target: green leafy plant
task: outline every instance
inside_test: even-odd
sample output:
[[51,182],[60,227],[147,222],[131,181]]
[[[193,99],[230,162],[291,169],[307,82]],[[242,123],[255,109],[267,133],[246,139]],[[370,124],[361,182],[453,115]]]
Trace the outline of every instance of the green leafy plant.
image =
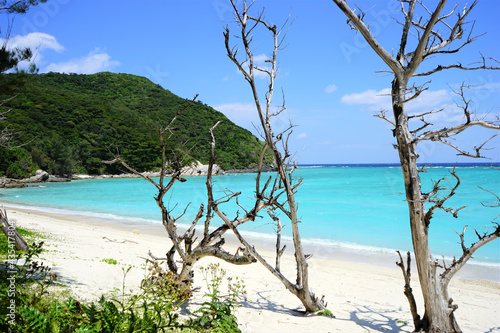
[[162,266],[165,262],[161,261],[152,261],[148,260],[146,267],[147,274],[141,285],[142,289],[146,291],[147,293],[157,295],[160,297],[174,298],[180,301],[187,301],[192,295],[190,284],[182,288],[175,281],[175,276],[173,272],[163,269]]
[[[11,327],[23,322],[23,314],[28,316],[29,319],[39,315],[36,311],[27,311],[26,309],[32,306],[36,306],[42,304],[48,288],[56,280],[57,275],[50,272],[50,268],[41,263],[36,260],[43,250],[43,242],[31,244],[29,251],[25,253],[20,253],[13,259],[2,262],[0,266],[0,330],[11,329]],[[44,321],[41,316],[39,321],[33,321],[37,325],[41,325]]]
[[117,265],[118,263],[118,261],[114,259],[111,258],[107,259],[103,258],[105,259],[101,259],[100,262],[104,262],[109,264],[112,265]]
[[323,309],[325,310],[318,311],[317,314],[320,315],[331,317],[335,317],[331,311],[327,309]]
[[193,328],[204,330],[209,330],[215,332],[241,332],[238,326],[236,317],[234,313],[239,305],[238,300],[245,292],[243,281],[238,278],[234,279],[227,277],[227,295],[222,295],[221,288],[226,272],[220,268],[219,264],[210,264],[207,268],[202,267],[201,270],[209,292],[204,296],[210,299],[204,302],[201,308],[194,312],[199,316],[191,320],[191,324]]
[[[103,295],[96,301],[84,303],[73,298],[56,294],[51,287],[57,276],[51,273],[49,268],[35,260],[42,251],[42,243],[32,245],[29,252],[18,263],[15,270],[0,270],[2,275],[0,295],[0,332],[36,332],[40,333],[65,332],[150,332],[178,331],[187,332],[198,331],[221,332],[240,332],[234,312],[238,306],[238,300],[245,292],[242,280],[226,277],[226,272],[214,264],[202,269],[202,273],[208,289],[207,298],[200,309],[195,311],[196,317],[180,320],[178,313],[180,307],[192,294],[190,286],[182,289],[175,283],[174,274],[163,269],[164,262],[154,261],[147,261],[145,277],[138,292],[126,294],[125,278],[132,267],[123,267],[123,281],[121,294],[110,296]],[[15,295],[9,295],[8,273],[15,276]],[[9,322],[11,297],[15,297],[15,306],[11,316],[16,319]],[[227,290],[221,291],[224,281],[227,281]]]
[[[131,267],[123,268],[124,277],[121,297],[113,297],[102,295],[98,301],[87,303],[82,303],[70,297],[62,300],[48,291],[46,287],[40,289],[39,285],[43,281],[36,280],[30,269],[20,268],[18,273],[24,272],[24,277],[19,276],[18,282],[23,281],[23,291],[19,291],[18,299],[14,311],[15,321],[9,323],[6,319],[8,313],[2,313],[2,318],[0,324],[0,331],[23,332],[157,332],[179,328],[186,326],[179,321],[177,311],[184,301],[187,294],[178,291],[173,284],[173,277],[160,271],[158,263],[153,265],[144,278],[149,283],[144,283],[137,293],[130,295],[125,294],[125,278]],[[39,272],[46,272],[43,265],[33,263],[32,259],[40,253],[42,246],[33,246],[26,261],[23,265]],[[10,301],[6,286],[2,286],[2,291],[0,299],[2,310],[7,309]],[[51,285],[52,274],[49,279],[45,279],[45,285]]]

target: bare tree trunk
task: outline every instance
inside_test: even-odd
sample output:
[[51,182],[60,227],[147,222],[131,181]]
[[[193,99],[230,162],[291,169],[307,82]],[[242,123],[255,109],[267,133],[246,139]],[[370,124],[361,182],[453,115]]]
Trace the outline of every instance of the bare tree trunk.
[[429,223],[426,219],[425,200],[422,196],[422,192],[417,161],[416,146],[413,142],[413,137],[409,130],[408,119],[404,106],[406,87],[404,80],[395,79],[392,88],[394,118],[396,122],[395,134],[397,141],[399,155],[405,186],[406,200],[408,205],[413,246],[422,294],[424,299],[425,313],[418,326],[432,332],[461,332],[453,313],[456,307],[448,296],[447,283],[443,283],[436,272],[437,267],[430,250],[428,237]]
[[[257,181],[257,203],[264,198],[268,205],[282,212],[290,221],[292,228],[293,242],[295,253],[296,269],[297,275],[295,284],[290,282],[279,270],[279,232],[277,239],[277,267],[272,267],[251,247],[243,239],[237,230],[229,224],[229,220],[222,215],[217,207],[213,207],[216,212],[231,228],[236,235],[252,254],[284,284],[288,290],[298,297],[304,306],[307,312],[314,312],[325,309],[324,299],[318,299],[310,290],[309,284],[308,265],[302,246],[299,228],[299,220],[297,212],[297,206],[294,195],[301,181],[294,184],[292,176],[294,168],[289,165],[296,165],[291,161],[287,138],[291,133],[291,127],[278,134],[273,133],[271,120],[285,110],[283,96],[283,104],[278,111],[272,111],[272,104],[275,80],[277,72],[277,52],[281,47],[285,33],[275,25],[266,22],[263,18],[263,11],[254,16],[249,13],[252,3],[248,6],[246,0],[239,9],[235,1],[231,0],[236,22],[241,30],[238,35],[244,50],[243,56],[239,57],[237,48],[229,46],[230,33],[227,27],[224,33],[227,55],[243,75],[250,87],[259,119],[262,136],[273,155],[277,168],[277,174],[275,184],[269,194],[259,192],[260,169]],[[273,37],[272,54],[269,59],[265,61],[270,67],[266,68],[255,66],[251,45],[252,41],[251,33],[256,29],[262,28]],[[257,85],[255,81],[255,70],[265,74],[269,80],[268,88],[265,92],[265,100],[260,101]],[[285,198],[281,204],[278,200],[282,194]],[[277,144],[283,147],[281,152]],[[275,197],[275,192],[281,192]]]
[[19,233],[13,224],[11,224],[8,220],[7,214],[5,210],[0,209],[0,227],[2,231],[8,239],[8,242],[15,244],[16,249],[22,251],[29,251],[29,247],[27,243],[24,239]]
[[[409,118],[404,104],[416,98],[427,89],[425,85],[408,87],[409,80],[414,77],[431,75],[442,70],[454,68],[463,70],[494,69],[500,68],[486,65],[486,57],[475,67],[467,67],[460,64],[442,65],[422,73],[415,74],[421,63],[427,58],[435,54],[458,52],[462,47],[477,39],[469,35],[456,49],[448,48],[451,43],[464,37],[465,19],[477,1],[459,11],[455,23],[445,22],[453,13],[440,15],[447,1],[440,0],[433,11],[424,6],[423,1],[413,0],[401,0],[401,9],[404,19],[401,24],[403,28],[399,51],[395,57],[381,46],[363,20],[365,12],[355,13],[347,4],[345,0],[333,0],[348,18],[347,23],[353,29],[360,32],[373,50],[386,64],[394,75],[391,92],[394,121],[388,119],[383,111],[377,116],[393,124],[405,187],[406,200],[408,205],[410,225],[413,246],[425,310],[422,319],[418,314],[410,284],[410,266],[405,272],[403,262],[397,264],[402,267],[405,280],[405,293],[410,304],[416,331],[437,332],[461,332],[453,313],[458,307],[448,295],[447,286],[452,277],[471,257],[473,252],[483,245],[500,236],[500,225],[490,234],[481,235],[477,233],[478,241],[469,247],[465,247],[463,233],[460,235],[463,254],[448,267],[434,259],[430,249],[428,235],[430,222],[436,209],[442,209],[456,217],[457,212],[464,207],[454,210],[443,206],[444,202],[454,195],[460,180],[453,169],[452,175],[458,180],[456,186],[442,200],[434,196],[443,189],[438,185],[441,180],[437,182],[431,192],[423,194],[417,164],[418,155],[416,151],[417,144],[425,139],[443,143],[458,151],[460,156],[481,157],[480,150],[491,138],[475,149],[476,153],[472,154],[454,145],[448,139],[473,126],[478,126],[499,131],[500,127],[498,123],[472,119],[471,112],[468,108],[469,102],[464,97],[462,86],[459,94],[462,98],[465,123],[448,128],[422,131],[432,125],[424,116],[441,111],[425,111],[410,118],[422,120],[423,126],[410,131]],[[416,4],[423,6],[422,11],[428,14],[428,18],[414,18]],[[409,35],[416,36],[417,45],[414,50],[406,51]],[[435,28],[436,23],[443,24],[449,30],[447,35]],[[427,212],[424,205],[431,204]]]

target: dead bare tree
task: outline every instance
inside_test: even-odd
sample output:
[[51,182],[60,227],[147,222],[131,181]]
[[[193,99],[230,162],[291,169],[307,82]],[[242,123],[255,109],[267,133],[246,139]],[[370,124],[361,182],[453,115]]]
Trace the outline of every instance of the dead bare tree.
[[[11,142],[14,135],[12,131],[7,127],[5,127],[1,129],[0,134],[0,147],[4,147],[5,148],[10,149],[10,142]],[[3,111],[5,112],[0,112],[0,125],[6,118],[5,114],[6,115],[8,111]],[[0,106],[2,106],[3,102],[1,105]]]
[[[185,213],[177,217],[173,217],[171,211],[165,206],[164,198],[176,181],[186,181],[181,176],[182,156],[174,152],[172,160],[167,158],[167,142],[174,134],[174,123],[180,115],[194,103],[197,98],[197,94],[189,105],[177,113],[166,127],[158,129],[158,133],[161,151],[161,169],[158,181],[143,173],[139,172],[130,166],[117,154],[112,161],[103,161],[108,164],[120,163],[129,171],[141,177],[153,185],[158,191],[155,200],[162,213],[162,222],[173,245],[167,253],[166,258],[158,258],[151,254],[154,259],[162,259],[166,260],[169,270],[176,274],[176,281],[181,288],[186,287],[192,280],[194,264],[203,257],[212,256],[233,264],[244,265],[257,261],[246,251],[242,251],[242,254],[232,254],[223,249],[225,239],[221,237],[229,229],[225,224],[209,233],[209,228],[212,217],[210,211],[206,214],[203,237],[197,242],[195,235],[195,227],[204,214],[204,204],[200,205],[198,212],[189,228],[184,233],[179,234],[176,223]],[[180,257],[182,266],[179,272],[175,257],[176,252]],[[209,174],[212,174],[213,157],[209,169]],[[212,141],[212,156],[215,145],[215,141]],[[173,168],[173,172],[169,173],[169,167]],[[218,125],[218,122],[210,131]]]
[[[167,159],[167,140],[172,137],[174,129],[173,125],[177,118],[196,100],[197,95],[187,107],[179,111],[166,127],[158,130],[162,159],[162,165],[158,182],[146,174],[139,172],[127,164],[119,155],[115,155],[112,161],[102,161],[107,164],[120,163],[131,172],[141,177],[156,187],[158,191],[155,200],[162,213],[162,222],[173,245],[164,258],[159,258],[150,253],[153,260],[166,260],[168,269],[175,274],[176,283],[182,288],[186,287],[192,280],[194,264],[205,256],[212,256],[233,264],[242,265],[260,261],[275,275],[283,281],[286,287],[300,298],[309,301],[305,305],[308,312],[324,309],[323,300],[317,300],[313,293],[306,294],[303,285],[308,286],[307,279],[305,284],[296,285],[288,281],[281,273],[279,269],[279,260],[283,252],[283,248],[276,258],[277,268],[273,268],[239,232],[236,228],[249,221],[253,221],[262,209],[280,207],[284,210],[285,202],[280,203],[279,198],[284,192],[283,183],[278,175],[270,192],[266,192],[271,182],[272,176],[268,179],[264,187],[260,190],[260,181],[267,145],[261,150],[256,186],[256,201],[252,209],[248,210],[239,205],[246,213],[241,217],[237,211],[236,218],[231,219],[221,210],[220,205],[238,197],[241,193],[229,192],[220,198],[214,198],[212,182],[212,177],[215,160],[215,138],[214,131],[219,122],[210,129],[211,141],[210,159],[208,168],[206,185],[208,202],[206,212],[203,203],[199,208],[198,213],[189,228],[180,236],[177,230],[177,221],[184,215],[174,218],[162,200],[176,181],[185,181],[181,174],[182,157],[174,152],[172,159]],[[243,246],[238,248],[235,254],[230,253],[222,248],[225,243],[223,236],[230,229],[234,232]],[[198,241],[195,233],[197,224],[205,216],[202,239]],[[215,216],[214,213],[225,222],[210,233],[210,226],[211,222]],[[176,252],[179,256],[182,266],[179,272],[175,258]],[[298,274],[298,281],[303,281],[303,275]],[[168,168],[173,168],[173,172],[169,172]],[[170,181],[166,182],[166,177],[170,177]],[[303,296],[308,295],[309,299]]]
[[[276,266],[274,267],[265,260],[252,245],[245,240],[236,228],[239,223],[239,219],[231,220],[219,209],[219,202],[210,200],[212,209],[233,231],[242,244],[247,248],[250,253],[284,284],[286,288],[300,299],[307,312],[314,312],[325,309],[323,298],[319,299],[310,291],[307,260],[309,256],[304,253],[298,225],[300,221],[297,212],[297,204],[295,200],[295,194],[302,180],[294,180],[293,173],[296,165],[292,159],[288,145],[288,139],[292,131],[292,126],[277,134],[273,133],[272,120],[285,110],[284,96],[283,105],[274,112],[272,103],[277,72],[277,53],[281,48],[286,32],[287,22],[280,28],[267,22],[264,18],[263,11],[254,16],[249,13],[253,3],[249,5],[244,0],[240,8],[231,0],[234,13],[235,20],[240,30],[235,38],[241,41],[244,51],[240,58],[237,46],[231,46],[229,27],[224,30],[225,44],[228,57],[236,66],[250,86],[259,118],[262,136],[266,143],[262,152],[259,170],[256,181],[256,199],[254,208],[247,213],[245,217],[255,218],[258,211],[265,207],[269,207],[270,215],[277,223],[277,241]],[[296,283],[292,282],[280,272],[280,259],[284,249],[280,247],[281,221],[274,215],[275,210],[281,213],[290,221],[292,229],[296,263]],[[255,61],[252,49],[252,33],[261,28],[272,36],[272,55],[266,62],[266,67],[258,66]],[[277,168],[277,173],[273,181],[270,176],[262,188],[260,182],[264,150],[269,148],[273,155]],[[268,79],[268,87],[265,93],[265,102],[261,100],[256,79],[256,71],[265,74]],[[209,187],[209,198],[212,193]],[[237,198],[237,193],[231,195]]]
[[[11,150],[17,148],[19,148],[29,143],[27,143],[14,145],[13,143],[17,137],[18,137],[22,134],[18,132],[15,132],[7,125],[0,130],[0,147],[2,147]],[[8,109],[10,110],[0,111],[0,126],[7,118],[7,114],[12,110]],[[2,101],[0,101],[0,109],[6,103],[10,101],[17,96],[13,96]]]
[[[347,17],[349,26],[361,34],[370,46],[390,69],[390,73],[394,76],[391,89],[393,120],[387,118],[384,111],[377,116],[394,125],[393,133],[397,141],[396,147],[398,151],[405,185],[406,199],[408,205],[413,246],[425,308],[423,318],[418,313],[410,285],[410,270],[408,262],[406,269],[401,256],[398,265],[402,268],[405,279],[405,294],[408,298],[414,321],[415,331],[438,332],[461,332],[458,324],[455,319],[454,312],[458,307],[449,296],[447,288],[449,282],[456,272],[463,267],[477,249],[500,236],[500,228],[498,223],[492,232],[483,234],[476,232],[478,240],[468,247],[464,243],[465,228],[459,236],[461,241],[462,256],[448,265],[439,263],[433,256],[430,250],[428,240],[428,232],[433,213],[439,208],[456,216],[459,209],[445,208],[445,202],[454,195],[461,181],[454,170],[452,174],[456,180],[456,185],[443,197],[436,195],[444,189],[437,180],[430,193],[423,193],[417,163],[418,155],[416,149],[419,143],[427,140],[442,143],[454,149],[461,155],[476,158],[482,157],[481,153],[487,141],[470,151],[460,148],[451,139],[465,130],[477,126],[493,130],[500,130],[500,122],[476,119],[464,94],[465,85],[460,88],[461,103],[464,116],[464,122],[453,127],[432,129],[432,124],[428,119],[428,115],[444,110],[423,112],[419,115],[409,116],[404,108],[406,103],[419,97],[430,81],[419,86],[410,85],[410,80],[417,77],[426,77],[441,71],[451,69],[467,70],[500,69],[487,63],[498,63],[495,59],[482,57],[479,63],[466,66],[459,63],[437,66],[433,69],[418,73],[417,71],[422,62],[434,56],[456,53],[477,39],[472,34],[473,24],[465,20],[476,5],[477,1],[459,11],[456,4],[450,13],[442,13],[447,0],[440,0],[434,10],[428,9],[422,0],[400,0],[403,22],[398,22],[403,28],[398,53],[394,56],[379,43],[364,20],[364,13],[355,13],[344,0],[333,0]],[[416,47],[408,51],[409,36],[416,36]],[[416,129],[410,129],[410,120],[420,120],[421,124]],[[416,15],[416,5],[426,17]],[[468,27],[470,32],[466,35]]]
[[11,223],[8,219],[7,213],[5,209],[4,210],[0,209],[0,228],[7,238],[9,243],[14,244],[17,250],[24,251],[29,251],[29,247],[26,241],[19,233],[15,227],[13,223]]

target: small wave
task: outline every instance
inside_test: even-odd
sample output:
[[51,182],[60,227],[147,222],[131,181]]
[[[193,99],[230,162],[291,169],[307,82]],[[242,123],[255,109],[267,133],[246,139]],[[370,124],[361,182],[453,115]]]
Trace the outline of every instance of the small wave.
[[[140,224],[144,225],[161,224],[160,220],[151,219],[136,217],[130,217],[113,214],[55,208],[25,205],[10,203],[1,203],[6,208],[31,210],[37,212],[82,218],[88,218],[113,223]],[[330,239],[312,238],[303,238],[302,242],[304,246],[337,249],[341,251],[358,253],[373,254],[389,254],[394,255],[397,249],[360,244],[352,242],[343,242]],[[276,234],[272,233],[259,232],[248,230],[240,230],[240,233],[246,237],[260,240],[264,243],[274,243],[276,239]],[[472,259],[468,261],[467,265],[496,269],[500,269],[500,263]],[[293,242],[292,236],[282,235],[281,238],[284,243],[289,243]],[[191,223],[179,223],[179,227],[187,229]],[[453,257],[445,256],[444,260],[448,263],[453,261]],[[435,253],[435,257],[441,261],[443,257]],[[215,230],[215,227],[210,227],[211,231]]]
[[304,244],[309,244],[322,247],[331,247],[358,252],[385,253],[392,254],[396,253],[396,249],[395,249],[358,244],[359,243],[343,242],[332,240],[311,238],[313,239],[303,239]]
[[[366,245],[350,242],[343,242],[329,239],[307,238],[302,239],[303,246],[308,247],[316,247],[336,249],[344,252],[348,252],[364,254],[373,254],[394,255],[398,249]],[[240,233],[244,236],[270,242],[274,242],[276,239],[276,234],[255,232],[256,231],[241,230]],[[495,262],[479,261],[472,259],[467,262],[467,264],[489,268],[500,269],[500,264]],[[289,242],[293,242],[293,238],[294,237],[283,235],[281,237],[283,243]],[[447,263],[453,262],[453,257],[449,257],[445,256],[444,258]],[[443,258],[443,256],[436,255],[436,258]],[[410,253],[414,260],[413,252]]]
[[148,224],[158,224],[162,221],[152,219],[148,219],[136,217],[130,217],[117,215],[109,213],[102,213],[86,211],[82,211],[65,209],[45,207],[13,204],[11,203],[2,204],[7,208],[23,209],[52,214],[63,215],[68,216],[88,218],[96,219],[101,220],[111,220],[114,222],[118,221],[123,222],[129,223]]
[[298,165],[298,168],[304,169],[315,168],[322,168],[326,166],[321,165]]

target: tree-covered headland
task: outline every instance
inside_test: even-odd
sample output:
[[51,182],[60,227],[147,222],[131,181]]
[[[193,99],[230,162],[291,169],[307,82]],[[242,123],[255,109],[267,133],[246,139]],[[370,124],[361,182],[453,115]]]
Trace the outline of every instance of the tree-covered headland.
[[[118,165],[106,165],[101,162],[117,152],[134,168],[141,171],[153,171],[159,169],[160,159],[157,128],[167,125],[177,111],[186,107],[191,100],[182,98],[143,77],[127,74],[103,73],[88,75],[50,73],[38,75],[25,75],[23,84],[16,93],[16,97],[10,100],[1,107],[9,110],[2,124],[9,127],[11,131],[18,133],[15,144],[23,146],[14,149],[0,148],[0,176],[15,178],[26,177],[39,168],[56,175],[85,174],[115,174],[123,172]],[[217,137],[216,162],[224,169],[236,169],[252,167],[256,164],[263,143],[248,131],[235,125],[221,113],[201,102],[197,102],[179,117],[174,135],[169,143],[169,152],[182,150],[183,164],[191,164],[195,159],[205,164],[209,162],[210,148],[209,128],[222,119],[215,133]],[[8,96],[1,92],[0,100],[12,97],[12,91]],[[270,156],[266,162],[272,162]],[[8,80],[9,74],[3,76]]]

